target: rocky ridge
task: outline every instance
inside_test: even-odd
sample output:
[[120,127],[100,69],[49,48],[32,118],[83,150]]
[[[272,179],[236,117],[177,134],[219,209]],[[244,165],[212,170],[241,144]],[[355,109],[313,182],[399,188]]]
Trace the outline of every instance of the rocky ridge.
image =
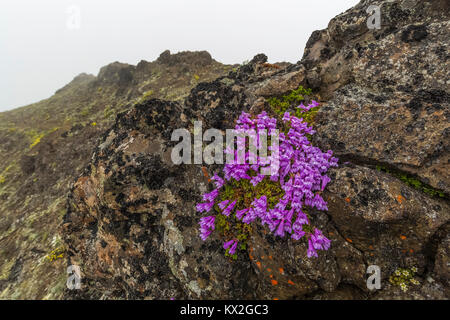
[[[312,34],[302,59],[298,64],[278,66],[267,64],[267,57],[261,54],[245,65],[223,77],[197,85],[184,101],[150,100],[119,116],[95,150],[91,163],[73,185],[63,226],[63,236],[69,252],[68,264],[78,264],[83,272],[84,290],[66,293],[67,298],[143,299],[448,299],[449,178],[448,174],[449,138],[448,36],[449,19],[448,1],[361,1],[358,5],[333,19],[327,29]],[[174,128],[192,128],[194,120],[202,120],[205,128],[231,129],[242,110],[253,113],[271,109],[266,99],[289,92],[300,85],[313,88],[323,103],[312,124],[317,131],[312,142],[323,149],[332,149],[340,160],[340,166],[331,172],[332,181],[327,187],[324,195],[329,207],[329,212],[315,212],[313,220],[332,239],[332,248],[315,259],[306,259],[306,243],[274,238],[262,227],[253,229],[248,249],[234,261],[224,256],[221,239],[217,235],[205,242],[198,237],[198,219],[202,216],[194,210],[202,193],[212,188],[208,176],[219,170],[220,166],[174,165],[169,157],[174,144],[169,139]],[[410,285],[406,293],[388,279],[398,268],[417,269],[418,285]],[[368,291],[366,284],[366,270],[369,265],[379,265],[382,275],[382,290]],[[382,29],[370,31],[366,25],[368,4],[379,4],[382,11]]]
[[61,299],[66,280],[64,246],[58,231],[65,211],[66,198],[71,181],[80,174],[89,161],[98,140],[114,122],[117,114],[128,110],[138,102],[153,98],[180,100],[187,96],[192,88],[202,81],[210,81],[229,72],[233,67],[216,62],[207,52],[183,52],[174,54],[167,51],[155,62],[141,61],[135,66],[117,62],[104,66],[97,75],[80,74],[67,85],[60,89],[50,98],[31,105],[0,114],[0,299]]

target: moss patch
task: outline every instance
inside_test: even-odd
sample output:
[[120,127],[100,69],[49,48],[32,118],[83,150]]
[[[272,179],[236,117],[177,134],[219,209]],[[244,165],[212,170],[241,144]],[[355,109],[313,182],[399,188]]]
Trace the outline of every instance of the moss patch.
[[432,197],[438,198],[449,199],[448,195],[447,195],[442,191],[424,183],[419,180],[413,176],[406,173],[397,171],[386,167],[381,165],[377,165],[376,168],[377,171],[383,172],[393,176],[399,179],[409,186],[413,187],[415,189],[425,193]]
[[305,100],[305,96],[309,96],[312,95],[312,90],[303,88],[303,86],[300,86],[296,89],[291,91],[287,94],[280,97],[273,97],[266,99],[274,112],[281,115],[289,109],[289,108],[296,107]]

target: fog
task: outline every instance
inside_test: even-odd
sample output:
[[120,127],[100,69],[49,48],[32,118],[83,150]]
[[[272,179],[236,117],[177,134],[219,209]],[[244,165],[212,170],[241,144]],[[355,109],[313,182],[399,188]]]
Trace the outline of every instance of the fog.
[[125,1],[105,0],[81,0],[77,1],[55,0],[2,0],[0,10],[0,111],[8,110],[47,98],[82,72],[97,74],[101,66],[116,61],[136,64],[143,59],[149,61],[155,60],[163,50],[169,49],[172,53],[188,50],[208,50],[216,61],[232,64],[251,59],[256,53],[265,53],[271,62],[283,61],[296,62],[301,59],[306,42],[313,31],[325,28],[331,18],[357,4],[359,0],[263,0],[221,0],[129,0]]

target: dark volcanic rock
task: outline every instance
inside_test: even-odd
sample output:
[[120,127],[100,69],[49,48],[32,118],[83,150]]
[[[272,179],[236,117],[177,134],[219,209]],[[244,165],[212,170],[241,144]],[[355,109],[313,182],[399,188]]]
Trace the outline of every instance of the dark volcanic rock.
[[[213,60],[207,52],[185,52],[174,56],[184,58],[170,65],[142,60],[137,66],[116,62],[103,67],[97,75],[80,74],[49,98],[25,107],[0,113],[0,299],[61,299],[67,280],[65,261],[66,256],[59,232],[65,210],[66,199],[70,184],[90,162],[92,152],[105,132],[113,125],[118,114],[129,110],[137,103],[156,98],[175,101],[183,101],[200,81],[207,82],[228,74],[233,67]],[[147,171],[143,171],[138,179],[143,179],[150,174],[164,176],[169,173],[159,165],[160,158],[155,157],[151,159],[145,159]],[[147,120],[159,124],[173,124],[170,118],[174,116],[164,112],[164,105],[155,104],[155,109],[161,111],[158,115],[149,115]],[[161,181],[153,182],[149,180],[148,188],[159,189]],[[49,257],[54,250],[61,252],[57,259],[50,261]]]
[[[450,147],[448,137],[450,128],[449,113],[449,92],[450,67],[448,55],[448,35],[450,28],[448,1],[406,1],[369,1],[381,7],[382,25],[381,30],[369,30],[366,25],[368,1],[361,1],[357,6],[333,19],[326,30],[315,33],[308,43],[302,63],[307,67],[307,79],[314,79],[313,87],[320,88],[321,93],[328,101],[318,114],[318,133],[315,143],[324,148],[331,148],[339,155],[350,155],[355,158],[386,163],[394,167],[416,175],[424,182],[447,193],[450,193],[450,177],[448,168]],[[322,55],[325,49],[333,54]]]
[[[199,83],[183,103],[153,99],[137,105],[127,113],[120,114],[95,151],[91,163],[75,183],[70,194],[63,229],[64,239],[70,253],[69,263],[82,266],[85,290],[77,293],[69,292],[66,297],[163,299],[176,298],[223,299],[231,298],[252,299],[447,299],[448,291],[449,161],[449,116],[448,1],[404,1],[361,1],[358,5],[333,19],[326,30],[314,32],[307,44],[303,60],[295,65],[285,64],[274,66],[266,63],[267,57],[261,53],[247,64],[214,81]],[[331,181],[323,193],[329,212],[312,212],[312,220],[331,240],[331,248],[314,259],[306,258],[306,242],[275,238],[264,227],[253,227],[246,253],[239,254],[236,261],[225,258],[221,239],[216,235],[204,243],[198,236],[198,221],[201,216],[194,208],[202,193],[213,188],[204,171],[217,171],[221,166],[174,165],[170,157],[174,142],[170,141],[171,132],[178,128],[193,129],[193,121],[202,119],[204,128],[231,129],[241,111],[259,112],[268,108],[265,98],[283,94],[301,85],[313,87],[324,100],[313,124],[317,132],[313,139],[314,145],[333,150],[341,160],[340,166],[330,171]],[[433,197],[404,183],[394,175],[374,169],[377,164],[390,170],[415,177],[436,190],[444,192],[444,198]],[[418,283],[406,292],[387,281],[397,268],[417,268]],[[370,31],[366,25],[368,4],[379,4],[382,9],[382,29]],[[382,289],[372,292],[366,286],[366,270],[371,264],[381,267]],[[158,60],[159,64],[179,63],[184,58],[165,51]],[[30,160],[24,159],[24,170],[31,170]],[[208,57],[200,54],[199,59],[207,63]],[[144,61],[137,68],[147,68]]]
[[[217,240],[205,243],[197,235],[197,221],[200,215],[194,211],[198,196],[206,187],[205,178],[198,166],[176,166],[172,164],[170,156],[173,144],[170,140],[170,131],[174,128],[188,127],[188,122],[181,120],[186,118],[179,104],[157,100],[151,100],[146,103],[136,106],[131,112],[121,115],[95,152],[89,175],[82,176],[75,184],[64,226],[66,241],[70,246],[71,262],[81,266],[86,284],[90,291],[82,294],[88,297],[117,298],[150,298],[154,299],[185,298],[236,298],[244,296],[252,297],[250,284],[245,281],[251,274],[250,266],[240,261],[234,264],[228,264],[222,252],[221,243]],[[167,115],[179,115],[168,119],[160,119]]]

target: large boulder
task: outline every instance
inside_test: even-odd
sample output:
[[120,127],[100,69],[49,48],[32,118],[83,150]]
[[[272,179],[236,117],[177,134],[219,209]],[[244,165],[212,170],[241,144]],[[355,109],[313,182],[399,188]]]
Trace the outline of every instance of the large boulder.
[[[287,299],[305,298],[314,299],[448,299],[449,172],[448,167],[449,154],[448,55],[448,1],[399,1],[369,1],[381,7],[382,25],[380,30],[370,30],[366,26],[368,1],[364,1],[331,21],[327,29],[313,33],[307,45],[303,59],[298,64],[269,65],[264,55],[258,55],[249,63],[212,82],[200,83],[182,103],[154,100],[138,105],[126,114],[121,114],[95,151],[90,165],[74,184],[69,198],[63,233],[70,254],[69,263],[81,266],[85,285],[80,292],[68,293],[68,297],[98,298]],[[316,132],[311,141],[324,150],[331,149],[340,159],[340,165],[330,172],[331,181],[323,193],[329,212],[311,212],[313,222],[331,239],[331,249],[312,259],[306,257],[306,242],[276,238],[264,227],[256,226],[252,229],[246,251],[235,260],[225,257],[220,236],[216,235],[204,242],[198,236],[198,221],[201,216],[194,208],[202,193],[212,189],[208,176],[220,170],[221,166],[173,165],[170,156],[175,143],[170,141],[171,132],[178,128],[193,129],[193,120],[203,120],[204,128],[231,129],[241,111],[256,113],[269,108],[266,98],[283,95],[299,85],[312,87],[322,99],[322,105],[313,122]],[[415,269],[418,283],[405,292],[389,280],[398,268]],[[366,270],[371,264],[381,268],[382,286],[380,290],[368,291]],[[170,52],[160,56],[160,63],[170,63]]]

